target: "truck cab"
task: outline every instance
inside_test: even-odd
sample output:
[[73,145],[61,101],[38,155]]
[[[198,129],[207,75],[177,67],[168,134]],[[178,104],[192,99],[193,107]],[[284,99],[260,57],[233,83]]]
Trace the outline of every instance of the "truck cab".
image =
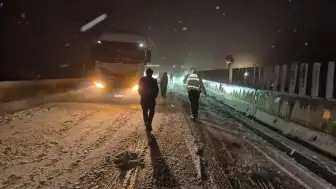
[[148,45],[148,39],[144,36],[128,33],[103,33],[97,40],[92,49],[92,56],[94,61],[93,82],[93,86],[98,90],[111,94],[115,97],[127,97],[137,95],[138,83],[139,79],[143,76],[146,64],[151,61],[151,51]]

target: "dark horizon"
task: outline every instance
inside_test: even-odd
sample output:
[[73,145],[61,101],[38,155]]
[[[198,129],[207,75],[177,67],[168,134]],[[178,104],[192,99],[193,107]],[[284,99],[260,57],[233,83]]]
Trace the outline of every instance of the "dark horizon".
[[[221,2],[217,1],[197,2],[188,1],[179,3],[173,2],[148,0],[144,2],[118,1],[106,1],[102,0],[98,2],[37,0],[27,2],[14,0],[10,1],[4,1],[0,9],[0,18],[2,27],[1,38],[1,58],[0,75],[4,77],[21,72],[32,72],[39,73],[44,78],[72,77],[80,75],[84,64],[90,64],[90,46],[103,31],[120,30],[143,33],[147,35],[153,39],[157,48],[153,54],[153,62],[166,66],[178,64],[196,67],[203,70],[208,66],[212,68],[220,67],[226,55],[231,54],[235,56],[242,54],[251,54],[258,63],[275,64],[294,61],[319,61],[324,62],[335,59],[336,51],[334,47],[336,29],[334,24],[336,20],[336,12],[333,8],[336,2],[329,1],[277,0],[266,2],[262,0],[251,2],[246,0]],[[81,33],[79,27],[103,13],[108,15],[107,19],[87,32]],[[62,65],[70,65],[63,68]]]

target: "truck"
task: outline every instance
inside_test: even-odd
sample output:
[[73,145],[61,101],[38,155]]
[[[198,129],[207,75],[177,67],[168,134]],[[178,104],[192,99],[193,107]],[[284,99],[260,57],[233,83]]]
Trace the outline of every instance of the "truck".
[[101,90],[110,94],[113,94],[113,97],[119,97],[123,98],[137,95],[138,85],[139,79],[144,76],[146,64],[151,61],[151,50],[149,44],[149,39],[145,36],[133,33],[119,32],[108,32],[101,35],[93,46],[92,51],[92,55],[94,63],[93,66],[93,85],[97,90]]

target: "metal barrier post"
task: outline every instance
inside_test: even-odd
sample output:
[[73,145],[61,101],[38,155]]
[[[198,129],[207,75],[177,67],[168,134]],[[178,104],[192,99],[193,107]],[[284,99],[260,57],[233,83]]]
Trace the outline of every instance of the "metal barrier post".
[[335,66],[335,62],[329,62],[328,65],[327,79],[326,88],[326,99],[333,99],[333,90],[334,78]]
[[294,94],[295,92],[297,77],[298,69],[298,65],[299,64],[295,63],[291,65],[290,81],[289,92],[290,94]]
[[321,63],[314,63],[313,68],[312,79],[311,96],[314,97],[318,97],[319,89],[319,85],[320,73],[320,69]]
[[305,96],[306,94],[307,79],[308,75],[308,64],[306,63],[302,63],[300,66],[300,72],[299,89],[299,95],[301,96]]
[[286,79],[287,73],[287,65],[285,64],[283,65],[282,66],[282,70],[281,75],[282,73],[281,82],[281,87],[280,91],[283,92],[285,92]]

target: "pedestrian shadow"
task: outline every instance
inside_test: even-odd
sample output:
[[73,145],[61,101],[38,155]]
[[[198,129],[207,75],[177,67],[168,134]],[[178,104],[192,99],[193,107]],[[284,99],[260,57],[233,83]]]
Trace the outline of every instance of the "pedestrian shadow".
[[168,188],[172,188],[172,187],[176,188],[180,188],[178,182],[172,173],[165,159],[162,154],[156,139],[153,139],[153,140],[150,146],[150,153],[153,170],[153,181],[157,188],[167,187]]

